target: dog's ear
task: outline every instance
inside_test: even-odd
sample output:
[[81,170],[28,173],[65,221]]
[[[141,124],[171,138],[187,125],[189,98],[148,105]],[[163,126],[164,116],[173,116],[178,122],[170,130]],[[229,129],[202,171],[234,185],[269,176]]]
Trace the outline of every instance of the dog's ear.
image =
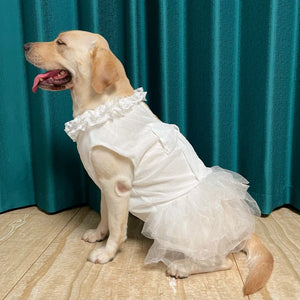
[[96,46],[92,54],[92,86],[95,91],[100,94],[103,93],[106,88],[118,80],[119,76],[116,64],[117,62],[116,58],[109,49],[99,49]]

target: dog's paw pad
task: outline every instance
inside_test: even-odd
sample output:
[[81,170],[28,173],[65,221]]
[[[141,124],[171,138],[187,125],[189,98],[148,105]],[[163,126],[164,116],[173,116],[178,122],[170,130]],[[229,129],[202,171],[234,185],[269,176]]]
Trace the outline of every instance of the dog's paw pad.
[[103,248],[96,249],[91,252],[88,257],[88,261],[92,262],[96,264],[103,264],[107,263],[112,260],[113,260],[114,257],[112,253],[110,253],[105,247],[101,247]]
[[171,263],[167,269],[166,272],[167,275],[170,276],[175,277],[177,280],[178,278],[180,279],[188,277],[190,275],[190,271],[186,268],[184,264],[174,261],[176,262]]

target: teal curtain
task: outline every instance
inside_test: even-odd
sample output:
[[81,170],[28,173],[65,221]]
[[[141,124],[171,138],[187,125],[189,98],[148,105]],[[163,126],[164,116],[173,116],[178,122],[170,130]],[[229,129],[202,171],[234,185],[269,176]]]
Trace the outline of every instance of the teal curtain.
[[25,61],[22,46],[24,42],[53,40],[60,31],[78,29],[101,33],[109,41],[111,48],[124,64],[132,84],[136,88],[142,86],[148,91],[148,104],[163,121],[177,124],[183,133],[190,141],[201,158],[209,166],[216,165],[239,172],[250,181],[250,192],[257,201],[263,213],[267,214],[277,207],[288,204],[300,209],[300,166],[299,23],[300,8],[299,0],[210,0],[22,0],[0,1],[0,22],[1,36],[0,61],[0,211],[36,204],[45,211],[51,212],[86,203],[98,209],[100,199],[99,192],[83,170],[75,145],[63,131],[65,122],[72,119],[72,106],[69,91],[53,93],[40,90],[34,95],[31,91],[31,85],[38,70]]

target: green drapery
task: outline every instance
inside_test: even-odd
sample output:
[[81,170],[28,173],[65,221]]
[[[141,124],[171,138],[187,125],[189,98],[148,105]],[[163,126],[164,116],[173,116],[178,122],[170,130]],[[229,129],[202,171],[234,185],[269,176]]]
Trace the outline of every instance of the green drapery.
[[136,88],[142,86],[148,91],[148,103],[154,112],[164,121],[177,124],[190,141],[201,158],[209,166],[216,165],[239,172],[250,181],[250,192],[258,202],[263,213],[269,213],[275,208],[288,203],[300,209],[300,181],[299,164],[300,160],[299,33],[299,0],[242,1],[234,0],[221,1],[193,0],[73,0],[12,0],[0,2],[1,45],[0,52],[0,211],[35,204],[49,213],[86,202],[97,209],[99,201],[99,193],[84,171],[75,146],[63,131],[64,123],[72,118],[71,99],[68,91],[53,93],[40,90],[34,95],[31,91],[32,81],[38,70],[25,62],[22,46],[24,42],[52,40],[59,32],[74,29],[78,29],[101,33],[109,41],[111,48],[124,64],[132,84]]

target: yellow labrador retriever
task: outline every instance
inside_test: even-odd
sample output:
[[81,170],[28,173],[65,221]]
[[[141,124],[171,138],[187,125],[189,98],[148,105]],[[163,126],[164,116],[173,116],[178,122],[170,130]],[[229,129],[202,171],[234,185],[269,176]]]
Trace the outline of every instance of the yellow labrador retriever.
[[87,171],[101,190],[101,220],[97,228],[84,233],[83,240],[91,243],[108,238],[106,245],[91,252],[88,258],[91,262],[104,264],[114,258],[121,243],[126,241],[128,210],[145,222],[143,234],[155,240],[146,258],[147,263],[162,261],[168,266],[167,273],[178,278],[198,273],[229,269],[233,263],[227,257],[231,252],[242,251],[247,252],[250,271],[244,287],[244,294],[251,294],[264,286],[271,274],[273,267],[273,257],[254,233],[254,214],[260,213],[256,203],[247,192],[247,181],[239,175],[216,167],[207,168],[197,156],[191,146],[180,133],[176,126],[163,123],[155,117],[145,103],[145,94],[142,89],[134,90],[129,82],[122,64],[112,53],[106,40],[101,35],[80,31],[62,32],[54,41],[24,44],[27,61],[48,72],[36,76],[32,89],[35,93],[38,88],[54,91],[70,89],[72,95],[74,120],[66,123],[66,132],[76,142],[83,163]]

